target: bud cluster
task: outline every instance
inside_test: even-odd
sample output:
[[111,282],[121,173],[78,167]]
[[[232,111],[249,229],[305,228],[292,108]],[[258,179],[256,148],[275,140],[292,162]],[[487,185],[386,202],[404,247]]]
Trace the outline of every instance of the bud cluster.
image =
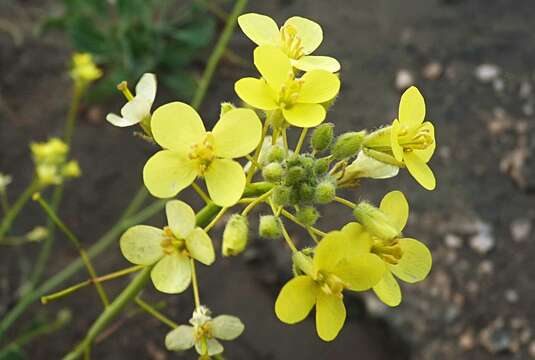
[[35,167],[36,175],[39,181],[42,186],[61,184],[67,178],[75,178],[81,176],[81,171],[77,161],[73,160],[68,161],[67,157],[69,150],[68,145],[58,138],[52,138],[46,142],[31,143],[30,147]]

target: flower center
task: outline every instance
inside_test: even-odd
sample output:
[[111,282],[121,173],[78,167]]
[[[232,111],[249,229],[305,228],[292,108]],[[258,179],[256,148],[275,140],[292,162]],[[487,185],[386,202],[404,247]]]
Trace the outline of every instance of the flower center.
[[185,241],[184,239],[177,239],[168,226],[163,229],[164,233],[164,238],[161,242],[161,246],[165,254],[168,255],[177,254],[183,252],[187,252]]
[[208,339],[213,338],[212,329],[212,327],[210,321],[208,321],[201,325],[200,325],[193,327],[195,328],[195,332],[194,336],[196,340],[197,341],[198,341],[204,338]]
[[295,79],[293,73],[290,73],[287,80],[285,82],[281,87],[278,95],[279,103],[280,107],[284,109],[293,105],[297,101],[301,88],[303,84],[303,79]]
[[201,175],[203,175],[208,167],[215,158],[214,137],[212,133],[208,132],[203,140],[200,142],[191,146],[189,154],[189,158],[197,162],[198,166],[198,170]]
[[401,248],[397,239],[387,241],[378,239],[376,238],[372,247],[371,252],[376,254],[384,261],[390,264],[394,265],[398,264],[399,260],[403,257],[403,252]]
[[342,292],[346,285],[340,278],[335,275],[331,274],[327,274],[322,272],[318,272],[316,276],[316,281],[320,287],[323,292],[329,295],[334,295],[338,297],[342,298],[343,296]]
[[282,49],[286,54],[286,55],[292,59],[298,59],[304,55],[304,51],[301,38],[297,34],[297,30],[294,26],[290,25],[284,25],[280,31]]
[[430,146],[434,143],[434,139],[431,133],[430,129],[424,127],[420,125],[417,129],[409,129],[403,126],[400,131],[398,137],[399,144],[404,148],[404,151],[420,150],[424,150]]

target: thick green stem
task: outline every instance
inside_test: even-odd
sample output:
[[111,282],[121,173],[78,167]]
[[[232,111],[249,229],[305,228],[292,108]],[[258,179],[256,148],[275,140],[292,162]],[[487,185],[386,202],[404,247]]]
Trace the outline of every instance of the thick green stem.
[[0,238],[7,234],[10,229],[13,222],[26,203],[34,192],[39,188],[39,184],[37,180],[33,180],[32,182],[18,198],[6,215],[2,218],[2,222],[0,224]]

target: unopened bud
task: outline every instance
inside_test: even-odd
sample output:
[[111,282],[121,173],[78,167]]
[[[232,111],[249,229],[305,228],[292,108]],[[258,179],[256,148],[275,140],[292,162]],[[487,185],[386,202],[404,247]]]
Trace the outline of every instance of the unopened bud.
[[300,207],[296,213],[297,218],[300,223],[306,226],[311,226],[315,224],[319,217],[319,214],[316,208],[312,206],[302,206],[304,207]]
[[361,147],[363,141],[366,134],[364,130],[360,132],[351,132],[345,133],[339,136],[336,141],[333,147],[332,152],[335,159],[339,160],[351,157],[357,154]]
[[327,149],[331,144],[333,140],[334,125],[331,123],[323,123],[316,128],[313,132],[311,139],[311,145],[313,150],[317,152],[321,152]]
[[384,240],[390,240],[398,237],[400,233],[391,222],[387,215],[379,209],[372,205],[366,202],[361,202],[354,209],[353,213],[358,222],[364,226],[368,232]]
[[309,184],[305,182],[306,183],[302,183],[299,187],[299,198],[300,202],[309,203],[313,201],[314,199],[315,192],[314,187]]
[[273,191],[272,196],[273,203],[277,206],[285,206],[291,203],[292,189],[287,186],[281,185],[276,187]]
[[306,178],[306,174],[304,168],[299,166],[292,166],[292,167],[288,169],[286,176],[286,184],[288,185],[292,185],[296,184],[300,182]]
[[236,108],[235,105],[229,102],[224,102],[222,103],[221,104],[220,113],[220,117],[221,117],[226,113],[231,110],[235,109]]
[[248,238],[249,226],[247,217],[243,215],[239,214],[234,214],[228,221],[225,228],[223,235],[222,248],[222,252],[224,256],[234,256],[240,254],[245,248],[248,242]]
[[315,202],[321,204],[325,204],[329,203],[333,201],[336,195],[336,187],[333,181],[327,179],[320,182],[316,187],[314,196]]
[[271,239],[279,239],[282,235],[280,220],[276,217],[272,215],[266,215],[260,217],[259,228],[259,235],[264,238]]
[[262,175],[265,180],[269,182],[275,183],[280,181],[284,173],[284,170],[281,164],[277,162],[273,162],[268,164],[262,169]]
[[266,158],[268,162],[281,162],[285,157],[285,151],[282,147],[275,145],[268,150]]
[[62,172],[63,176],[70,178],[75,178],[81,176],[81,170],[77,161],[73,160],[71,160],[63,167]]
[[314,167],[314,171],[316,175],[316,176],[320,176],[326,173],[329,169],[329,164],[330,164],[329,160],[324,158],[325,159],[319,159],[315,161]]
[[299,252],[295,252],[292,256],[293,264],[296,269],[296,272],[301,272],[307,275],[312,276],[314,272],[313,262],[311,257],[308,256],[301,251],[297,251]]

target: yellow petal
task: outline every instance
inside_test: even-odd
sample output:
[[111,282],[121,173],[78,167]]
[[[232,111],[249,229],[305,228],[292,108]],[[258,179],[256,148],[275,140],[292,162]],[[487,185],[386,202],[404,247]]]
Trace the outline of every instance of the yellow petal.
[[239,163],[235,161],[227,159],[215,159],[210,165],[205,174],[205,178],[209,194],[215,204],[223,207],[232,206],[240,199],[244,191],[246,178],[243,169]]
[[334,340],[342,328],[344,324],[346,316],[346,310],[342,298],[335,295],[327,294],[322,291],[318,291],[316,307],[316,327],[318,335],[323,341],[330,341]]
[[436,186],[436,180],[432,171],[428,165],[416,154],[413,152],[404,152],[404,161],[406,166],[408,170],[418,183],[420,183],[425,189],[430,190],[434,190]]
[[238,80],[235,84],[235,91],[241,100],[253,107],[264,110],[273,110],[279,107],[276,102],[277,97],[276,93],[268,86],[265,80],[248,77]]
[[332,272],[340,261],[351,254],[351,243],[347,241],[346,235],[340,231],[332,231],[327,234],[320,242],[316,248],[314,255],[313,262],[315,271]]
[[418,156],[420,158],[426,163],[430,160],[436,148],[435,133],[433,124],[430,122],[425,122],[422,124],[422,128],[427,129],[430,133],[432,137],[433,141],[433,143],[425,149],[421,150],[413,150]]
[[385,195],[381,201],[380,206],[380,210],[387,215],[389,219],[400,233],[406,225],[409,214],[409,206],[407,201],[403,193],[399,191],[392,191]]
[[401,259],[397,265],[390,265],[390,269],[397,277],[406,282],[413,283],[424,280],[427,276],[432,266],[432,257],[428,248],[422,243],[417,240],[409,238],[399,239],[399,244],[403,252]]
[[373,244],[373,240],[371,236],[360,223],[352,222],[345,225],[341,230],[344,235],[353,248],[352,252],[355,255],[357,255],[369,253]]
[[308,276],[298,276],[287,282],[281,290],[277,298],[275,305],[275,312],[278,318],[283,322],[289,324],[294,324],[305,319],[308,315],[315,303],[318,290],[314,281]]
[[297,101],[300,103],[308,103],[317,104],[326,102],[332,99],[338,94],[340,87],[340,81],[338,76],[324,70],[313,70],[306,73],[301,79],[303,82]]
[[164,234],[162,230],[151,226],[143,225],[138,225],[130,228],[120,237],[120,248],[123,255],[129,262],[139,265],[149,265],[153,264],[164,255],[161,243],[164,238]]
[[393,307],[398,306],[401,302],[402,297],[401,292],[399,285],[393,276],[391,272],[387,270],[384,273],[383,278],[372,288],[381,301],[387,305]]
[[403,159],[403,149],[399,144],[398,140],[398,136],[401,130],[399,120],[395,119],[392,124],[390,132],[390,145],[394,156],[396,160],[401,162]]
[[166,214],[169,227],[175,236],[180,239],[183,239],[191,233],[194,228],[196,223],[196,219],[195,214],[193,210],[189,205],[182,201],[177,200],[173,200],[166,203]]
[[190,185],[197,175],[195,165],[185,154],[167,150],[163,150],[158,152],[150,158],[145,165],[143,171],[143,177],[145,185],[151,194],[156,197],[163,198],[169,198],[174,196],[183,189]]
[[324,70],[329,72],[334,73],[339,71],[341,67],[339,62],[334,58],[326,56],[304,56],[296,60],[292,60],[291,62],[294,67],[298,69],[303,71],[320,70]]
[[311,53],[318,48],[321,43],[323,39],[323,32],[321,26],[315,22],[311,20],[301,17],[295,16],[290,18],[286,21],[284,25],[290,25],[297,29],[297,35],[301,40],[301,45],[303,46],[303,50],[306,55]]
[[292,67],[289,59],[286,54],[284,54],[280,48],[267,45],[257,47],[254,51],[254,63],[256,67],[269,86],[276,92],[278,93],[282,86],[293,74]]
[[262,125],[260,120],[254,111],[250,109],[239,108],[231,110],[225,113],[216,124],[212,132],[214,136],[215,144],[215,154],[220,157],[227,158],[235,158],[242,157],[250,153],[256,148],[260,141],[262,133]]
[[183,292],[189,285],[191,281],[191,271],[189,258],[180,254],[165,255],[154,267],[151,272],[151,278],[156,289],[162,292],[170,294],[175,294]]
[[421,124],[424,120],[426,111],[424,98],[416,87],[412,86],[403,93],[400,101],[399,110],[399,119],[400,123],[410,128],[415,127]]
[[298,103],[288,108],[283,109],[283,115],[286,120],[292,125],[299,127],[313,127],[318,125],[324,120],[326,116],[326,112],[324,107],[318,104],[310,104]]
[[172,102],[161,106],[154,111],[151,120],[151,128],[155,141],[161,146],[166,149],[185,152],[189,150],[190,146],[201,141],[205,134],[205,129],[202,120],[196,111],[190,105],[180,102]]
[[212,242],[209,236],[203,229],[199,228],[195,228],[186,238],[186,245],[191,257],[192,257],[205,265],[210,265],[214,262],[215,258],[215,253]]
[[370,289],[379,282],[382,278],[386,269],[384,262],[375,254],[368,253],[359,255],[349,256],[337,264],[333,271],[333,273],[345,282],[349,290],[356,291],[364,291]]
[[278,27],[274,20],[267,16],[255,13],[248,13],[243,15],[239,16],[238,21],[239,26],[246,36],[252,40],[256,45],[264,45],[268,44],[273,45],[278,45],[280,42],[280,32]]

